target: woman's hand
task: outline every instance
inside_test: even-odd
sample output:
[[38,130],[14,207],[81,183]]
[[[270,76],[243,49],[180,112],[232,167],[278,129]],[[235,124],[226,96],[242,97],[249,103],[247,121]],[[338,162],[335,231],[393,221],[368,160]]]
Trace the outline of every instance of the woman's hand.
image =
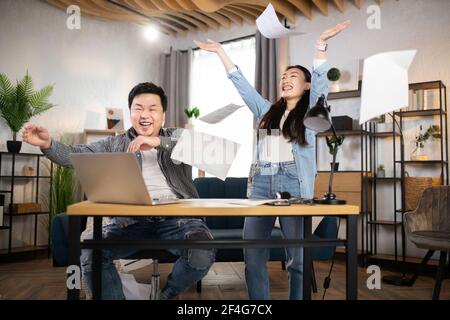
[[211,52],[217,53],[221,50],[223,50],[222,45],[219,43],[210,39],[208,39],[207,42],[204,42],[197,40],[192,41],[201,49]]
[[332,28],[326,30],[321,34],[319,39],[321,42],[325,42],[329,39],[335,36],[343,30],[347,28],[351,21],[349,20],[348,20],[339,24]]
[[141,136],[139,136],[133,140],[129,145],[127,151],[127,152],[134,153],[138,151],[138,150],[147,151],[159,146],[160,145],[160,141],[159,137]]
[[22,133],[22,138],[23,140],[31,145],[40,147],[46,149],[50,147],[51,145],[51,138],[48,131],[45,127],[39,126],[32,124],[28,124]]
[[232,61],[228,56],[220,43],[217,42],[210,39],[208,39],[207,42],[197,41],[199,40],[194,40],[194,42],[199,48],[204,50],[207,51],[212,52],[217,54],[221,60],[224,66],[227,71],[228,72],[235,68],[235,64]]

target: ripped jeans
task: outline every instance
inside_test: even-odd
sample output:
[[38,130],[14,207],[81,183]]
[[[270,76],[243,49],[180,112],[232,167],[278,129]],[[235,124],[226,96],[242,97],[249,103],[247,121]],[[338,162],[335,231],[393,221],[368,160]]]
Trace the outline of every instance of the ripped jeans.
[[[140,222],[123,227],[113,224],[103,226],[103,239],[110,239],[147,240],[151,239],[170,240],[209,240],[213,237],[202,219],[190,218],[185,219],[173,218],[167,218],[158,220],[144,219]],[[179,257],[175,263],[166,283],[160,294],[161,299],[173,299],[179,294],[188,289],[207,274],[214,261],[215,251],[211,249],[169,249],[171,253]],[[102,298],[106,300],[121,300],[125,299],[120,278],[113,261],[119,259],[125,259],[140,250],[131,248],[112,249],[103,250],[102,273]],[[81,263],[83,276],[88,287],[92,292],[93,277],[92,272],[92,249],[83,249],[81,253]],[[92,240],[92,233],[84,238]]]

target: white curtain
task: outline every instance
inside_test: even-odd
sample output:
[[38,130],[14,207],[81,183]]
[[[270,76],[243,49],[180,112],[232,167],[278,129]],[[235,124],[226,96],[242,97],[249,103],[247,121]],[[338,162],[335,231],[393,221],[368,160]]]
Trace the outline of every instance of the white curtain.
[[[244,103],[231,81],[227,77],[226,71],[216,54],[207,52],[202,50],[194,50],[191,69],[190,107],[196,106],[200,109],[201,115],[205,115],[230,103],[244,105]],[[253,116],[246,106],[240,109],[219,124],[211,125],[198,120],[194,122],[195,129],[207,133],[222,137],[242,144],[228,175],[230,177],[247,177],[252,158],[253,138]],[[231,58],[240,68],[250,84],[254,85],[255,73],[255,37],[235,41],[222,45]],[[193,170],[194,178],[197,172]]]

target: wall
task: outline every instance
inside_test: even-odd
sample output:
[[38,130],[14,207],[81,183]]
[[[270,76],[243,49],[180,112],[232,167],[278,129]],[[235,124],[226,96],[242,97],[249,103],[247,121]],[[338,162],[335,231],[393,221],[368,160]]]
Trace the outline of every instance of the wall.
[[[115,107],[124,109],[125,127],[129,126],[127,98],[129,90],[138,82],[151,81],[159,83],[160,79],[158,64],[160,55],[168,39],[164,36],[156,42],[150,43],[143,38],[141,27],[130,23],[108,22],[81,17],[81,30],[69,30],[66,26],[67,13],[42,1],[28,0],[1,0],[0,5],[0,71],[13,80],[22,78],[27,70],[33,79],[36,89],[51,83],[55,85],[54,92],[50,100],[58,106],[35,118],[32,122],[46,126],[54,136],[70,133],[79,134],[85,128],[106,129],[105,107]],[[20,245],[31,240],[32,218],[17,218],[14,234],[14,245]],[[2,118],[0,124],[0,150],[6,151],[6,140],[11,139],[11,133]],[[17,188],[17,200],[23,201],[27,196],[23,191],[29,192],[35,187],[27,184]],[[0,248],[5,247],[7,231],[0,231]],[[28,145],[23,145],[23,151],[36,152],[39,150]],[[40,232],[45,232],[44,223],[41,224]]]

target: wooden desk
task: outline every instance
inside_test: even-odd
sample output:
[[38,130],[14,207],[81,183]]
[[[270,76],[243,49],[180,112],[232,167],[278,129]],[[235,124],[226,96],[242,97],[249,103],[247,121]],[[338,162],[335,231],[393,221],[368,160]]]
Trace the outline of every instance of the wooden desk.
[[[305,300],[311,299],[311,267],[311,247],[326,246],[346,246],[347,286],[347,299],[357,299],[357,217],[359,213],[359,207],[350,205],[307,205],[273,206],[265,205],[246,207],[223,204],[225,202],[233,203],[232,199],[223,199],[221,204],[212,199],[195,199],[172,204],[153,206],[110,204],[103,204],[86,201],[69,206],[67,212],[69,219],[69,265],[80,265],[80,247],[94,249],[93,262],[93,271],[94,283],[93,294],[95,299],[101,298],[101,263],[102,249],[120,246],[131,246],[143,249],[195,248],[221,248],[294,247],[304,247],[304,270],[303,295]],[[211,240],[182,240],[151,240],[133,241],[125,239],[121,241],[102,240],[102,217],[150,217],[223,216],[304,216],[304,239],[264,240],[229,240],[225,241]],[[347,220],[347,236],[345,240],[329,239],[311,240],[312,216],[338,216]],[[94,229],[93,240],[87,240],[80,244],[80,220],[81,216],[94,216]],[[79,299],[79,289],[68,289],[68,299]]]

